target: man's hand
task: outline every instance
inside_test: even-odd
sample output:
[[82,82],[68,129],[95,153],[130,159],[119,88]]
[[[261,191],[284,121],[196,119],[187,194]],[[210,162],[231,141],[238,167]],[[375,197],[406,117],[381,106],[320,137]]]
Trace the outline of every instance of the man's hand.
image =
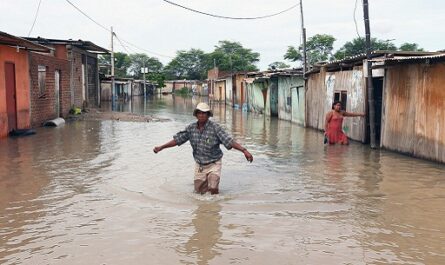
[[154,146],[153,152],[156,153],[160,152],[162,149],[162,147],[156,146],[155,148]]
[[245,150],[244,148],[243,153],[245,156],[247,160],[247,161],[252,162],[253,160],[253,156],[249,153],[251,152],[248,152],[246,148]]

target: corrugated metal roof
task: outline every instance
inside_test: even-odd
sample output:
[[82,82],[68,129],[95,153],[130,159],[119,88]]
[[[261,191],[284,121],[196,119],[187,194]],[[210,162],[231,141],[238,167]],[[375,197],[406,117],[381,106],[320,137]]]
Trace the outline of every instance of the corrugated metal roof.
[[372,62],[413,62],[429,60],[441,60],[441,59],[445,60],[445,53],[441,53],[441,54],[428,55],[424,56],[404,56],[406,57],[397,56],[390,58],[377,58],[370,61]]
[[15,46],[21,48],[27,49],[28,50],[40,52],[48,53],[52,50],[50,48],[39,44],[34,43],[26,39],[11,35],[7,33],[0,31],[0,44],[11,46]]
[[97,45],[90,41],[77,40],[73,40],[49,39],[39,37],[35,38],[25,37],[24,39],[44,45],[48,45],[67,44],[72,45],[85,50],[89,52],[96,53],[110,53],[110,51]]

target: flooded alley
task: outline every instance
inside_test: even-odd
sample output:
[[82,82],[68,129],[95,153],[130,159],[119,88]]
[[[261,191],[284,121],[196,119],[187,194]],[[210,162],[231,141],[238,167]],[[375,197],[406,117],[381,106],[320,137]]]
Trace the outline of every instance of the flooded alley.
[[87,121],[69,122],[59,128],[38,128],[35,136],[0,139],[0,264],[172,264],[278,264],[445,264],[445,165],[381,150],[371,150],[369,146],[354,142],[347,146],[328,146],[323,144],[323,134],[315,130],[303,128],[287,121],[233,109],[224,105],[212,104],[214,120],[220,123],[254,155],[254,163],[248,163],[240,152],[225,150],[219,196],[193,194],[193,158],[189,143],[154,154],[153,146],[169,141],[173,135],[195,120],[192,114],[194,106],[203,99],[166,95],[117,105],[119,111],[149,114],[170,121],[160,122]]

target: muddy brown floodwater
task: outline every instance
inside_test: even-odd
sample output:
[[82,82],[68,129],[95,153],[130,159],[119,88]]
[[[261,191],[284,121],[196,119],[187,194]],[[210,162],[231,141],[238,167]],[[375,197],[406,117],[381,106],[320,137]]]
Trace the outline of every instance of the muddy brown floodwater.
[[173,134],[194,120],[190,113],[199,99],[162,96],[143,102],[139,100],[117,106],[118,110],[150,115],[171,121],[163,122],[84,121],[70,122],[59,128],[39,128],[34,136],[0,140],[0,264],[246,264],[445,264],[445,166],[381,150],[372,150],[358,142],[347,146],[324,146],[321,132],[299,127],[288,122],[240,111],[214,104],[215,120],[224,125],[254,156],[254,163],[247,163],[240,152],[224,150],[221,194],[217,196],[193,194],[193,162],[190,144],[166,150],[156,155],[152,151],[154,146],[170,140]]

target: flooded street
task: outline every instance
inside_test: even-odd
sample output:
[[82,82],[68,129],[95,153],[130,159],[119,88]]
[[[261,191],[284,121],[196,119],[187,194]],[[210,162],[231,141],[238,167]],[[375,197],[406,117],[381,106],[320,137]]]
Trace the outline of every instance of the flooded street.
[[193,194],[193,158],[189,143],[156,154],[152,152],[153,147],[168,141],[195,118],[190,114],[200,99],[173,97],[169,95],[118,106],[119,111],[152,114],[172,121],[147,123],[111,121],[84,121],[70,122],[59,128],[39,128],[35,136],[0,140],[0,264],[293,264],[445,264],[445,166],[385,151],[371,149],[357,142],[347,146],[324,146],[322,133],[283,121],[214,104],[214,119],[226,127],[231,134],[254,155],[254,163],[248,163],[240,152],[223,149],[224,153],[220,192],[217,196]]

